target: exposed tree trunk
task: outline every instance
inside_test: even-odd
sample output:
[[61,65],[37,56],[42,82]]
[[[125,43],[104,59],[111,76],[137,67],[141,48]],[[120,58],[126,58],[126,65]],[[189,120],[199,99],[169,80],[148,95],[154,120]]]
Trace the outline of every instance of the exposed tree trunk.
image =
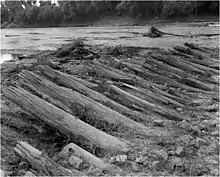
[[94,100],[99,102],[112,109],[122,114],[130,117],[133,118],[145,119],[146,115],[136,111],[134,111],[116,102],[98,92],[87,87],[85,87],[89,85],[86,82],[84,86],[84,80],[80,80],[80,83],[76,78],[76,77],[57,71],[45,66],[39,66],[38,68],[41,72],[43,74],[51,80],[68,88],[70,88],[79,92],[85,95]]
[[98,167],[102,169],[106,169],[111,166],[109,165],[111,164],[107,164],[103,162],[100,158],[98,158],[92,154],[88,152],[80,147],[73,143],[71,143],[69,144],[63,148],[63,149],[57,156],[56,154],[56,158],[64,158],[68,156],[68,154],[72,153],[85,161],[91,165],[97,166]]
[[[9,99],[26,111],[32,114],[36,117],[39,118],[51,126],[54,127],[60,131],[65,134],[75,134],[83,137],[87,139],[97,146],[106,149],[119,151],[123,148],[128,146],[123,142],[114,137],[107,134],[83,122],[77,118],[64,111],[49,103],[30,93],[26,91],[19,87],[12,86],[8,87],[2,86],[2,93]],[[58,93],[61,94],[62,92]]]
[[71,169],[67,169],[58,164],[51,159],[44,153],[38,150],[29,144],[25,142],[21,141],[22,142],[18,142],[18,143],[14,149],[17,154],[26,160],[31,164],[32,168],[36,169],[43,172],[44,173],[48,176],[84,176],[86,175],[77,170]]
[[174,48],[174,49],[185,54],[192,56],[193,57],[187,58],[189,59],[193,62],[203,65],[207,66],[208,67],[215,68],[213,69],[219,70],[219,66],[218,61],[216,64],[216,61],[210,58],[208,59],[202,57],[200,53],[196,52],[193,51],[188,48],[181,46],[177,46],[175,47]]
[[75,110],[76,114],[77,113],[84,111],[87,117],[101,121],[103,121],[104,120],[111,124],[115,124],[116,125],[121,124],[124,126],[136,129],[140,131],[147,132],[149,132],[147,128],[141,124],[134,121],[111,109],[85,96],[77,92],[59,86],[45,79],[44,78],[29,71],[25,71],[20,74],[21,78],[22,78],[20,82],[27,83],[27,85],[30,85],[37,90],[41,91],[43,94],[48,95],[54,99],[56,99],[61,102],[67,106],[71,109]]
[[180,114],[179,114],[173,110],[169,109],[166,109],[158,105],[156,105],[147,101],[130,94],[119,88],[113,85],[108,85],[109,89],[110,89],[116,94],[122,98],[125,102],[127,101],[131,103],[131,105],[135,105],[134,109],[137,105],[138,106],[140,110],[141,109],[148,111],[152,111],[161,115],[169,119],[178,121],[179,120],[183,120],[184,118],[184,116]]

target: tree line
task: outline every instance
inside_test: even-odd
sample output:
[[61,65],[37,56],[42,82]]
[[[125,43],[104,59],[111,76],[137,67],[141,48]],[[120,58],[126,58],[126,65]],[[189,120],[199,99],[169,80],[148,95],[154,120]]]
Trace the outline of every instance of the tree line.
[[13,1],[8,0],[4,1],[1,1],[1,23],[3,27],[5,23],[9,24],[10,23],[22,25],[36,25],[40,26],[44,25],[49,26],[55,26],[60,24],[69,23],[73,23],[85,19],[96,19],[107,15],[130,16],[136,18],[154,17],[163,18],[168,18],[189,16],[206,15],[219,15],[219,1],[163,1],[165,0],[157,1],[129,1],[125,0],[119,1],[92,1],[94,0],[86,1],[58,1],[59,5],[51,4],[51,1],[39,1],[39,6],[36,5],[37,1],[32,0],[24,1]]

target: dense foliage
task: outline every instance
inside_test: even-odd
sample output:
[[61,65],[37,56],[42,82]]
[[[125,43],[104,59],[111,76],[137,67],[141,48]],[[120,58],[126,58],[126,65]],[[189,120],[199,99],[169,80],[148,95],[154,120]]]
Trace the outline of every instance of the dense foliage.
[[51,1],[40,1],[40,6],[36,6],[37,2],[33,0],[25,1],[11,1],[7,0],[5,1],[1,1],[1,21],[2,27],[7,26],[8,24],[31,25],[36,25],[40,26],[44,25],[49,26],[55,26],[61,24],[73,23],[79,21],[91,19],[96,19],[103,16],[110,15],[114,15],[131,16],[135,18],[153,17],[170,18],[184,16],[191,16],[202,15],[206,14],[213,15],[219,15],[219,2],[217,1],[151,1],[128,1],[124,0],[120,1],[92,1],[94,0],[86,1],[58,1],[59,5],[51,4]]

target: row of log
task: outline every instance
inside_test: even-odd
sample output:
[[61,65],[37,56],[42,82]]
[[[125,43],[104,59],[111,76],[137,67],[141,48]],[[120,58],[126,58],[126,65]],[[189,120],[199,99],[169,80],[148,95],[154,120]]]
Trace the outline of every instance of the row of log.
[[[55,156],[51,158],[46,155],[44,151],[40,151],[26,142],[22,141],[20,141],[14,148],[15,153],[21,157],[24,160],[28,161],[32,168],[33,169],[38,171],[35,172],[37,176],[40,175],[36,172],[41,172],[41,175],[48,176],[86,176],[84,173],[76,169],[72,168],[66,168],[59,164],[59,159],[64,159],[62,160],[68,161],[68,158],[72,156],[77,157],[81,159],[83,163],[89,163],[87,164],[100,168],[98,169],[107,170],[110,172],[119,171],[120,169],[114,166],[104,162],[104,161],[100,159],[73,143],[71,143],[64,147],[62,151],[58,154]],[[25,176],[34,176],[36,175],[31,172],[27,172]],[[1,170],[1,176],[5,176],[5,172]],[[74,162],[75,161],[71,162],[73,164]]]

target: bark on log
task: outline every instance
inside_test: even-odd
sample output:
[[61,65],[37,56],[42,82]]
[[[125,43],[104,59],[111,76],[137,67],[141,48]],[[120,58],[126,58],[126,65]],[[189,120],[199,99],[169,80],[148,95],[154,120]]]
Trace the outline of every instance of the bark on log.
[[68,155],[70,152],[77,156],[84,161],[85,161],[91,165],[97,166],[98,167],[102,169],[104,169],[111,166],[109,165],[111,164],[107,164],[103,162],[100,158],[98,158],[92,154],[88,152],[80,147],[73,143],[71,143],[69,144],[63,148],[63,150],[55,157],[57,158],[64,157],[68,156]]
[[185,117],[183,115],[179,114],[173,110],[169,109],[166,109],[158,105],[156,105],[147,101],[130,94],[119,88],[113,85],[108,85],[109,89],[111,90],[119,96],[125,101],[127,101],[134,105],[144,109],[144,110],[148,111],[152,111],[161,115],[169,119],[178,121],[181,120],[185,119]]
[[213,68],[217,70],[219,70],[219,64],[215,62],[217,61],[214,60],[209,58],[209,59],[202,58],[202,56],[198,53],[193,52],[193,51],[188,48],[181,46],[177,46],[173,48],[178,51],[186,54],[191,56],[193,56],[188,59],[190,59],[194,62],[198,62],[196,63],[200,64]]
[[[42,74],[46,76],[52,80],[57,81],[57,83],[62,85],[63,84],[64,86],[67,85],[73,85],[70,83],[74,82],[73,83],[77,82],[82,84],[89,88],[92,88],[90,89],[97,87],[97,85],[82,79],[75,76],[70,75],[68,74],[53,70],[53,69],[47,66],[43,66],[41,65],[36,68],[36,69],[40,71]],[[64,83],[65,83],[67,84],[64,85]]]
[[[77,91],[82,94],[87,96],[92,99],[99,102],[112,109],[122,114],[130,117],[134,119],[138,118],[139,119],[144,120],[146,117],[146,115],[136,111],[134,111],[116,102],[98,92],[87,87],[85,87],[89,85],[87,84],[83,85],[84,82],[80,81],[79,83],[76,77],[68,75],[52,69],[48,67],[44,66],[39,66],[38,68],[41,72],[43,74],[48,78],[51,80],[53,80],[57,83],[62,85],[68,88],[70,88]],[[71,110],[70,113],[72,112]]]
[[[203,48],[205,47],[202,47],[192,43],[187,43],[187,42],[183,44],[191,49],[199,50],[199,51],[204,53],[205,54],[210,56],[211,58],[212,56],[217,54],[217,52],[212,51],[214,50]],[[218,59],[217,57],[216,59]]]
[[[76,112],[81,111],[86,110],[85,113],[89,117],[93,119],[102,120],[100,121],[104,120],[111,124],[116,124],[114,125],[121,124],[127,127],[133,128],[146,133],[149,133],[148,129],[144,126],[143,125],[132,120],[113,110],[87,97],[77,92],[59,86],[45,79],[44,78],[29,71],[25,71],[20,74],[21,80],[21,82],[26,83],[36,90],[40,91],[46,95],[48,95],[54,99],[56,99],[64,104],[70,108],[76,109]],[[77,109],[81,109],[82,110],[77,110]]]
[[101,76],[105,78],[111,78],[112,80],[119,81],[132,85],[136,86],[138,85],[144,88],[149,88],[153,86],[157,88],[162,89],[163,87],[157,84],[150,82],[146,80],[144,80],[138,76],[133,74],[128,74],[123,72],[119,70],[108,66],[108,67],[100,63],[96,62],[96,65],[92,65],[90,66],[94,68],[94,72]]
[[87,124],[75,117],[64,111],[49,103],[30,93],[26,91],[19,87],[12,86],[8,87],[2,86],[2,92],[6,97],[26,111],[32,114],[36,117],[39,118],[51,126],[55,127],[58,130],[65,134],[75,134],[86,138],[94,144],[105,149],[119,151],[123,148],[128,146],[123,142],[114,137],[99,130]]
[[44,173],[49,176],[85,176],[85,174],[77,170],[71,169],[72,170],[63,167],[55,162],[51,159],[44,153],[35,148],[29,144],[25,142],[21,141],[22,142],[18,142],[18,143],[14,149],[15,152],[20,156],[25,159],[31,164],[32,168],[34,168]]
[[177,107],[184,107],[184,105],[179,103],[179,102],[176,101],[166,97],[157,93],[155,93],[145,89],[139,88],[136,87],[125,83],[121,83],[124,85],[122,86],[125,86],[135,91],[132,93],[135,94],[134,92],[138,92],[144,95],[145,96],[147,96],[147,99],[149,97],[153,99],[157,102],[162,102],[164,104],[168,104],[170,103],[176,106]]
[[168,56],[164,57],[166,56],[156,55],[151,56],[155,59],[160,60],[158,61],[162,61],[170,65],[175,67],[186,71],[187,72],[194,73],[202,75],[205,75],[205,72],[196,68],[193,67],[187,64],[182,60],[178,58],[179,59],[172,57],[174,56]]
[[145,64],[146,63],[150,64],[158,68],[159,69],[160,69],[164,70],[168,72],[171,72],[181,77],[186,77],[184,76],[189,75],[184,71],[182,70],[172,66],[160,61],[156,60],[152,58],[150,59],[146,58],[145,60]]
[[[157,75],[159,76],[156,77],[155,75],[154,79],[158,82],[162,84],[168,85],[169,88],[169,86],[171,87],[183,89],[188,90],[194,92],[206,92],[200,88],[196,88],[191,86],[193,85],[188,85],[181,83],[182,80],[179,81],[181,82],[176,81],[172,79]],[[152,67],[149,66],[145,64],[144,63],[143,67],[149,70],[153,69],[152,68]]]

